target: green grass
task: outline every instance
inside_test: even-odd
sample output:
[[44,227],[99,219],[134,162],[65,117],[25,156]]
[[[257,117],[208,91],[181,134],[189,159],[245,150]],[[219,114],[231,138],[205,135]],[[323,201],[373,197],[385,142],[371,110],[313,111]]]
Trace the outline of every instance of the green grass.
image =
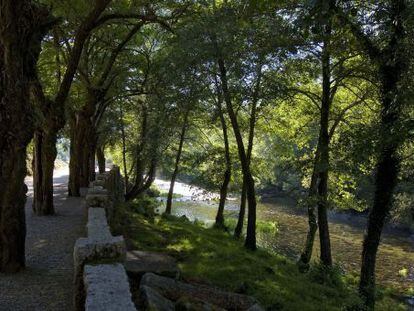
[[[207,228],[176,217],[156,217],[150,220],[139,214],[129,212],[124,210],[117,227],[118,233],[124,234],[129,242],[129,246],[135,249],[165,252],[177,259],[184,278],[190,280],[214,285],[230,291],[239,291],[256,297],[263,306],[272,310],[345,310],[344,307],[358,304],[359,300],[355,292],[355,286],[344,277],[334,270],[334,278],[320,278],[321,271],[316,267],[307,274],[299,273],[295,262],[281,255],[270,253],[262,249],[253,252],[245,249],[240,241],[236,241],[228,233],[212,228]],[[377,310],[406,310],[385,295],[377,305]]]

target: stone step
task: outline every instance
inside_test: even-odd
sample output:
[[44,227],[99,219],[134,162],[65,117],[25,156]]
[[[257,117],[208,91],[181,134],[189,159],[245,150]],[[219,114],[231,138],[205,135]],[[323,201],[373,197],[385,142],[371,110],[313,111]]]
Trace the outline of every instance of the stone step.
[[152,272],[161,275],[174,278],[179,278],[180,272],[175,259],[163,253],[140,251],[135,250],[127,252],[126,260],[124,265],[128,274],[132,277],[136,277],[141,278],[144,274],[148,272]]

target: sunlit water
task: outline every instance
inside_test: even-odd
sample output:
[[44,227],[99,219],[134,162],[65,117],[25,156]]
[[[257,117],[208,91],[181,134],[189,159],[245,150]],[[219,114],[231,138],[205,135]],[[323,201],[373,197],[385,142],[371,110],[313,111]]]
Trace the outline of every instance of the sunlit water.
[[[257,220],[277,223],[278,232],[260,234],[258,243],[268,249],[282,253],[294,259],[298,257],[304,242],[307,230],[307,218],[304,211],[299,210],[288,200],[281,199],[268,203],[258,203]],[[384,285],[391,285],[400,289],[403,294],[413,290],[414,274],[414,241],[409,232],[389,228],[384,232],[378,255],[377,264],[377,281]],[[361,216],[330,213],[330,229],[333,259],[346,271],[358,273],[360,266],[360,256],[366,219]],[[177,182],[174,189],[174,193],[182,196],[174,200],[173,207],[173,214],[180,216],[184,215],[191,220],[197,219],[208,225],[213,224],[217,209],[218,201],[210,200],[200,200],[200,197],[215,197],[215,194],[209,194],[202,189]],[[236,219],[239,207],[237,200],[231,199],[226,204],[226,217]],[[168,191],[169,182],[158,179],[154,183],[163,191]],[[318,258],[319,248],[316,240],[314,252],[314,259]],[[163,211],[164,205],[162,205],[159,212]]]

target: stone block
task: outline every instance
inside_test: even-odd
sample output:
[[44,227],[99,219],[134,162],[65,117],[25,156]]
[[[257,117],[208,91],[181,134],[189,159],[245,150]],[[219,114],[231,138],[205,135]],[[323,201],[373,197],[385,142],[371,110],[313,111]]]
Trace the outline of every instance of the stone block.
[[106,180],[108,177],[108,173],[98,173],[100,174],[96,174],[95,179],[97,181],[106,181]]
[[127,252],[126,260],[124,264],[126,269],[127,273],[133,277],[141,278],[145,273],[150,272],[156,273],[156,274],[174,278],[179,278],[180,272],[175,259],[167,255],[161,253],[151,252],[147,252],[134,250],[134,251]]
[[99,241],[103,241],[107,240],[108,241],[112,239],[112,237],[106,216],[106,212],[104,208],[92,208],[88,210],[88,220],[87,225],[88,239],[99,242]]
[[105,187],[106,185],[106,180],[97,180],[90,182],[89,185],[90,189],[92,187]]
[[88,188],[88,194],[92,195],[95,194],[101,194],[108,195],[108,189],[107,191],[104,187],[100,186],[92,186]]
[[247,310],[257,304],[256,298],[236,293],[227,292],[220,289],[204,285],[194,285],[181,282],[171,278],[164,277],[151,273],[146,273],[141,280],[140,286],[146,286],[150,287],[169,300],[176,301],[183,297],[190,297],[214,306],[220,306],[220,308],[235,310]]
[[93,207],[91,208],[99,207],[104,208],[107,210],[112,210],[113,204],[113,203],[110,196],[106,194],[100,193],[102,194],[96,193],[92,194],[94,193],[89,194],[86,197],[86,202],[88,207]]
[[84,269],[83,278],[85,290],[85,311],[135,311],[136,309],[132,301],[132,297],[130,292],[128,279],[124,267],[120,264],[104,264],[100,265],[86,265]]
[[161,295],[158,292],[151,288],[146,286],[140,286],[139,293],[139,299],[141,304],[139,308],[144,310],[159,311],[175,311],[174,303]]

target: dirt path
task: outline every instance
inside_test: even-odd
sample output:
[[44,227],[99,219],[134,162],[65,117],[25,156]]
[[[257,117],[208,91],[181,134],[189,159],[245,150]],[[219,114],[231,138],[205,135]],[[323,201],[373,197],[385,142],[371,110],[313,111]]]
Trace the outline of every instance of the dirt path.
[[26,242],[26,270],[16,275],[8,275],[0,274],[0,311],[8,311],[31,310],[35,311],[52,310],[73,310],[72,296],[73,286],[73,261],[72,257],[73,247],[76,239],[84,235],[84,227],[86,219],[83,200],[79,198],[67,198],[67,172],[61,170],[55,173],[55,200],[56,216],[40,217],[33,215],[31,208],[31,184],[30,179],[26,180],[29,187],[29,195],[26,207],[27,235]]

